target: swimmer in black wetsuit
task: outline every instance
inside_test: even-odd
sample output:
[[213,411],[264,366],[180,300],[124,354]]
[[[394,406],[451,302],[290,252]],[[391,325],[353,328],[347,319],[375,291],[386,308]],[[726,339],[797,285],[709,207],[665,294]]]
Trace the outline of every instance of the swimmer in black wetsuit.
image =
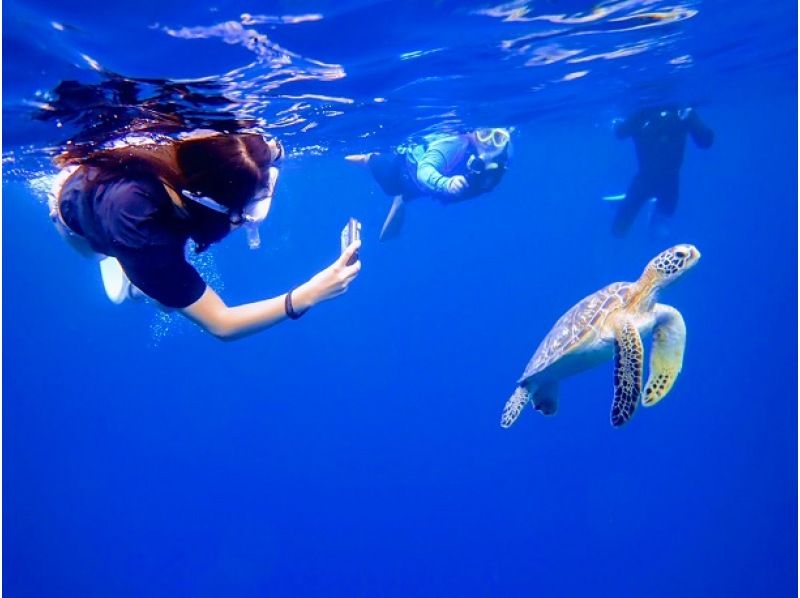
[[423,196],[431,196],[443,203],[451,203],[479,196],[493,190],[501,181],[508,167],[510,151],[510,130],[503,128],[486,128],[455,135],[438,134],[426,137],[423,142],[399,147],[390,153],[357,154],[345,157],[350,162],[366,164],[383,191],[394,199],[379,236],[382,241],[399,235],[403,222],[405,202]]
[[631,182],[623,202],[616,215],[612,230],[614,235],[620,237],[625,235],[644,203],[651,198],[656,197],[656,218],[662,220],[673,215],[676,209],[679,192],[679,173],[683,160],[687,135],[691,136],[697,146],[704,149],[709,148],[714,142],[714,132],[703,123],[695,110],[689,107],[680,109],[673,107],[657,107],[645,109],[616,123],[615,131],[618,138],[633,137],[639,166],[639,170]]
[[167,308],[176,309],[218,338],[233,339],[259,331],[287,317],[295,319],[311,306],[343,293],[360,270],[360,261],[348,266],[347,262],[360,245],[358,241],[351,244],[333,264],[293,290],[277,297],[229,308],[186,259],[185,246],[191,238],[200,251],[217,242],[239,227],[246,227],[250,247],[258,247],[257,226],[268,214],[277,181],[278,165],[285,151],[277,140],[253,133],[223,134],[206,132],[182,139],[100,150],[84,155],[66,152],[55,161],[63,170],[51,195],[50,213],[57,230],[81,253],[101,258],[101,271],[108,296],[116,303],[144,294]]

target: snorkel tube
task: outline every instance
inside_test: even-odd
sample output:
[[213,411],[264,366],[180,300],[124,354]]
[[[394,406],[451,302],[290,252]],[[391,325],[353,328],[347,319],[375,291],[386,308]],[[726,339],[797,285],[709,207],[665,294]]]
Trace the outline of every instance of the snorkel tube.
[[243,212],[244,220],[244,226],[246,234],[248,246],[251,250],[259,249],[260,245],[260,238],[259,227],[269,213],[272,199],[276,186],[279,173],[279,169],[275,166],[268,167],[268,179],[265,191],[257,199],[246,206]]

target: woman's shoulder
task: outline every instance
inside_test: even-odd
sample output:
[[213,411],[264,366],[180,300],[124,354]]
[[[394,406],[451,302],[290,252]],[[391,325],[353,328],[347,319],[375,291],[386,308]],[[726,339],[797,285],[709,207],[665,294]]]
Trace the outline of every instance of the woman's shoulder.
[[155,175],[143,174],[126,174],[122,173],[107,182],[108,185],[114,187],[116,193],[123,193],[135,197],[150,200],[155,200],[160,201],[169,199],[164,183]]
[[90,188],[94,187],[95,194],[104,201],[108,200],[121,211],[129,211],[133,209],[137,211],[154,211],[169,205],[171,201],[162,181],[156,176],[140,173],[111,173],[93,172],[94,167],[85,173],[86,180]]
[[81,166],[75,165],[70,165],[60,169],[58,173],[54,175],[48,191],[48,199],[50,203],[56,201],[65,185],[71,177]]
[[183,245],[187,237],[185,227],[177,217],[171,200],[163,183],[156,177],[134,176],[122,176],[108,183],[104,192],[103,202],[107,204],[109,225],[120,239],[127,239],[129,245],[140,247],[150,246]]
[[107,226],[114,228],[120,227],[133,229],[168,228],[172,219],[171,200],[163,183],[155,176],[143,173],[110,172],[96,166],[84,165],[68,183],[68,186],[75,185],[79,187],[78,192],[84,194],[96,216],[105,221]]

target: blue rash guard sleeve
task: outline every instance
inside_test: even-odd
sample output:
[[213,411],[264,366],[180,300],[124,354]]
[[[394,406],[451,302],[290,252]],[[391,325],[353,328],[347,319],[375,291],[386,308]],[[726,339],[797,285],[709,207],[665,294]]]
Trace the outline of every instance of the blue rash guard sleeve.
[[446,194],[448,181],[467,153],[470,145],[467,137],[462,135],[442,139],[431,143],[417,164],[416,178],[418,183],[425,189],[436,194]]

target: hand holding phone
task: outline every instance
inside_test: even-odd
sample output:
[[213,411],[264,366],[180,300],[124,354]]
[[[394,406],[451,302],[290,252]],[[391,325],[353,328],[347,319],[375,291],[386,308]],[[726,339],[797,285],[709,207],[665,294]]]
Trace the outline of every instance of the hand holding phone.
[[[341,232],[341,252],[343,253],[348,246],[361,238],[361,223],[356,219],[351,217]],[[358,251],[356,251],[348,261],[346,265],[351,265],[358,260]]]

